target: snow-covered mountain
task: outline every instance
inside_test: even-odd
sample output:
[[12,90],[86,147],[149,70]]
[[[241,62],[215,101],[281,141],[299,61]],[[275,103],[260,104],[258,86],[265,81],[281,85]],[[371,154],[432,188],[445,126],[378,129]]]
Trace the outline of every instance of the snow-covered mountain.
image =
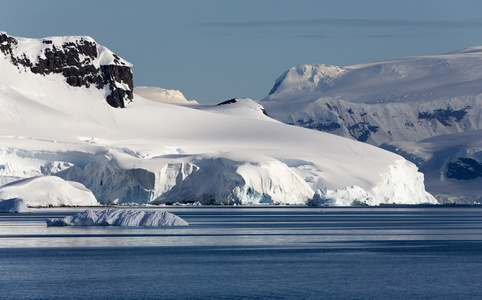
[[106,100],[112,107],[123,107],[133,99],[133,84],[131,68],[131,64],[116,55],[106,48],[96,43],[92,38],[83,36],[61,37],[52,37],[41,39],[18,38],[11,36],[4,32],[0,32],[0,50],[8,61],[17,68],[17,72],[26,72],[43,75],[56,74],[63,76],[63,80],[69,85],[75,87],[87,87],[94,86],[105,93]]
[[[38,45],[63,45],[80,39],[71,37],[31,40],[11,37],[3,33],[10,41],[3,41],[0,56],[0,185],[23,186],[19,180],[45,175],[61,177],[66,183],[77,182],[92,192],[99,203],[163,203],[188,202],[236,204],[305,204],[312,200],[317,190],[316,203],[350,203],[354,201],[375,205],[383,203],[436,203],[435,199],[425,192],[422,173],[417,172],[417,167],[400,156],[373,146],[334,135],[283,124],[264,115],[261,106],[248,99],[235,99],[215,107],[199,109],[156,102],[134,95],[131,103],[123,109],[114,108],[106,98],[112,92],[111,85],[100,89],[95,85],[72,85],[63,74],[56,71],[40,73],[19,65],[11,58],[22,52],[31,62],[40,61],[46,50]],[[121,59],[105,60],[98,56],[89,60],[93,68],[109,63],[125,62]],[[112,53],[86,36],[83,40],[96,46],[97,51],[108,56]],[[115,87],[128,91],[124,81],[115,81]],[[87,57],[82,55],[82,66],[91,70]],[[11,46],[4,51],[4,45],[15,45],[15,52]],[[9,193],[8,198],[18,197]]]
[[475,202],[482,203],[482,130],[476,130],[462,133],[443,135],[426,139],[419,142],[392,142],[382,145],[382,147],[399,154],[416,163],[420,170],[425,176],[425,183],[428,190],[442,203],[464,203],[471,204]]
[[194,100],[187,100],[183,94],[179,90],[175,90],[165,89],[158,87],[139,86],[134,88],[134,93],[146,99],[154,101],[179,105],[191,105],[198,104],[198,102]]
[[269,115],[283,122],[336,134],[372,144],[377,145],[392,141],[417,141],[439,135],[482,129],[481,111],[482,107],[482,47],[473,47],[442,55],[403,58],[344,67],[320,65],[304,65],[292,68],[278,78],[271,92],[262,102]]

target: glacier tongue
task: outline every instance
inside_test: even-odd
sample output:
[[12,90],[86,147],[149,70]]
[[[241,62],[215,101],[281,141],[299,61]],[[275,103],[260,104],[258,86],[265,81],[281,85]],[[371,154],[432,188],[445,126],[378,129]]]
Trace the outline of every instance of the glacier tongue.
[[414,164],[403,160],[399,160],[398,164],[390,167],[390,172],[382,174],[383,181],[369,192],[358,186],[346,187],[342,189],[331,190],[326,188],[317,190],[312,200],[307,203],[310,205],[345,206],[354,205],[367,205],[372,206],[386,204],[402,204],[406,205],[421,204],[438,204],[438,201],[430,194],[426,192],[420,194],[420,189],[424,187],[423,173],[413,172],[415,168]]
[[47,219],[47,226],[144,226],[148,227],[171,226],[184,226],[189,225],[185,220],[171,213],[164,211],[149,211],[126,209],[109,209],[105,210],[87,210],[72,216],[68,216],[64,218],[53,218]]
[[19,180],[0,187],[0,199],[21,198],[25,202],[27,206],[34,207],[63,206],[95,206],[99,204],[91,191],[81,184],[77,182],[67,181],[55,176],[40,176]]

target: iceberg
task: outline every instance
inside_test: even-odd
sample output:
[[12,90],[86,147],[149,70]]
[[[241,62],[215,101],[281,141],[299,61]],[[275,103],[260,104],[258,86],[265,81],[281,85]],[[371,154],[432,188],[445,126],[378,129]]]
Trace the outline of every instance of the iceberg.
[[189,225],[185,220],[171,213],[164,211],[149,211],[126,209],[107,209],[105,210],[86,210],[78,214],[61,218],[51,218],[47,219],[47,226],[145,226],[149,227],[168,226],[184,226]]
[[19,198],[11,198],[13,199],[0,200],[0,213],[17,213],[30,212],[30,211],[23,200]]

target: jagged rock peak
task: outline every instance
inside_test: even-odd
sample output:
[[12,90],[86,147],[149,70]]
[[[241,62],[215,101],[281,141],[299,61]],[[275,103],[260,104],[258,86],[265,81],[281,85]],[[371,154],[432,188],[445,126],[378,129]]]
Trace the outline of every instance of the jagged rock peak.
[[36,74],[46,75],[51,74],[62,74],[69,85],[77,87],[89,87],[94,86],[98,89],[105,89],[111,92],[106,94],[106,100],[112,107],[123,107],[133,99],[133,82],[131,69],[132,65],[113,53],[105,47],[98,44],[91,37],[83,36],[51,37],[40,39],[17,38],[0,31],[0,50],[10,62],[21,70],[29,71]]

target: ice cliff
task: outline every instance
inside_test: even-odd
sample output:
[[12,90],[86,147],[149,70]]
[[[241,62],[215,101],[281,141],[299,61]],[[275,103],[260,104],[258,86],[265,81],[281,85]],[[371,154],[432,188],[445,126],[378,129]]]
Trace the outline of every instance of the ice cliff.
[[428,189],[432,190],[434,195],[442,203],[456,203],[467,204],[482,203],[482,196],[481,192],[482,182],[482,130],[475,130],[462,133],[442,135],[416,142],[412,142],[402,141],[383,144],[382,147],[399,154],[415,162],[418,167],[425,175],[425,183]]

